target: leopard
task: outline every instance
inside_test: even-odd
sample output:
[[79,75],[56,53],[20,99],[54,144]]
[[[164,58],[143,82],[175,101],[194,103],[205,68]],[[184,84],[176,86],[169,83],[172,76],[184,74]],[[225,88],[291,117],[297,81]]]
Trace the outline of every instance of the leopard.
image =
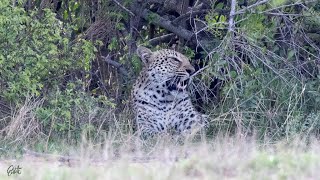
[[194,130],[202,129],[208,125],[208,116],[200,113],[195,108],[192,103],[191,98],[187,90],[190,83],[191,76],[195,73],[195,69],[191,64],[188,58],[179,52],[169,49],[163,49],[155,51],[151,51],[148,47],[140,46],[136,49],[136,53],[142,62],[142,69],[133,86],[131,93],[132,103],[135,120],[138,131],[143,138],[151,137],[157,134],[188,134]]

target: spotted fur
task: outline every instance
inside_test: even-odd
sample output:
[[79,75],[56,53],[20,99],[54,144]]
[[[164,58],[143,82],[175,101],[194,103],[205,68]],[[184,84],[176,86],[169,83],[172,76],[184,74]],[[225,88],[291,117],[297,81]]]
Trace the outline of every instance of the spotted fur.
[[191,102],[190,97],[186,89],[191,74],[195,72],[194,68],[186,57],[180,53],[173,50],[165,49],[153,52],[147,48],[141,46],[137,48],[137,53],[144,65],[142,70],[133,87],[132,93],[133,105],[135,113],[136,122],[139,130],[144,136],[170,132],[175,134],[185,132],[196,127],[203,127],[206,123],[205,116],[195,110]]

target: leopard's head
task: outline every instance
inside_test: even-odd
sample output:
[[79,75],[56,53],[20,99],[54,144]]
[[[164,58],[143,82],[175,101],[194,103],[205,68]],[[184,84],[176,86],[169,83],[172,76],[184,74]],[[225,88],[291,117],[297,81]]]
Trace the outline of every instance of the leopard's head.
[[137,53],[144,65],[144,70],[149,80],[155,83],[159,84],[166,85],[170,91],[184,91],[189,83],[190,75],[194,73],[195,71],[194,67],[190,63],[188,58],[180,53],[174,50],[164,49],[153,52],[149,49],[145,47],[141,46],[137,48]]

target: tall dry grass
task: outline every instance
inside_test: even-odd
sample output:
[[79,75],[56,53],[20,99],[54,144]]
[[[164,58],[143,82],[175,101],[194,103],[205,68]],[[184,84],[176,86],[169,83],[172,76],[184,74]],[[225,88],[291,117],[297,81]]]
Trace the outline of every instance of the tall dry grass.
[[4,143],[4,141],[8,142],[9,144],[26,143],[31,139],[29,138],[34,138],[39,136],[41,132],[41,127],[39,121],[36,119],[35,114],[35,110],[41,105],[43,101],[41,100],[35,100],[27,99],[23,105],[18,109],[11,112],[11,116],[2,119],[0,120],[4,122],[0,127],[0,138],[1,136],[0,142]]
[[[257,142],[256,140],[236,137],[220,137],[213,140],[204,140],[195,142],[190,139],[180,142],[168,137],[157,137],[147,144],[134,136],[129,136],[120,143],[115,141],[117,138],[109,136],[105,141],[103,147],[99,144],[91,143],[83,139],[83,143],[77,148],[69,149],[69,160],[62,160],[62,155],[38,153],[38,155],[28,152],[19,160],[0,160],[0,179],[9,179],[13,177],[19,179],[129,179],[241,179],[317,179],[320,175],[318,170],[320,167],[320,146],[318,141],[314,139],[307,144],[304,139],[300,138],[292,139],[291,142],[282,141],[275,144]],[[21,174],[16,174],[8,177],[5,170],[12,164],[22,167]]]
[[[37,120],[33,110],[41,105],[42,101],[27,101],[20,109],[13,113],[8,126],[1,130],[3,134],[0,145],[0,151],[6,151],[6,156],[0,156],[0,179],[74,179],[176,179],[180,178],[185,179],[317,179],[320,175],[318,171],[320,164],[320,145],[316,138],[298,136],[292,136],[276,142],[266,136],[265,138],[259,138],[252,135],[250,136],[239,131],[235,135],[223,133],[223,131],[218,135],[208,138],[205,134],[199,133],[184,137],[163,135],[147,140],[141,140],[132,129],[132,122],[128,121],[130,110],[119,115],[104,116],[107,122],[113,122],[109,127],[108,131],[99,130],[100,134],[91,136],[87,131],[83,131],[77,143],[72,144],[63,139],[54,139],[48,143],[47,137],[41,130],[41,125]],[[11,165],[22,167],[21,173],[8,176],[7,169]]]

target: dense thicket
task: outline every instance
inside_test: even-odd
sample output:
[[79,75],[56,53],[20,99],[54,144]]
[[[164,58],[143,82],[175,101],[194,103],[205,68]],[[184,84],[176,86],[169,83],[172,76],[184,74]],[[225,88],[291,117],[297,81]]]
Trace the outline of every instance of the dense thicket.
[[214,1],[206,0],[77,0],[1,0],[0,8],[0,136],[19,140],[39,134],[48,138],[58,135],[71,139],[83,132],[96,135],[118,124],[131,128],[131,119],[128,107],[130,88],[141,67],[140,62],[134,52],[137,46],[142,44],[154,49],[171,48],[181,52],[188,56],[199,72],[192,82],[190,92],[198,109],[210,115],[211,122],[208,134],[237,132],[243,135],[256,134],[260,137],[264,136],[276,138],[298,134],[318,134],[320,129],[320,1],[270,0],[218,0]]

